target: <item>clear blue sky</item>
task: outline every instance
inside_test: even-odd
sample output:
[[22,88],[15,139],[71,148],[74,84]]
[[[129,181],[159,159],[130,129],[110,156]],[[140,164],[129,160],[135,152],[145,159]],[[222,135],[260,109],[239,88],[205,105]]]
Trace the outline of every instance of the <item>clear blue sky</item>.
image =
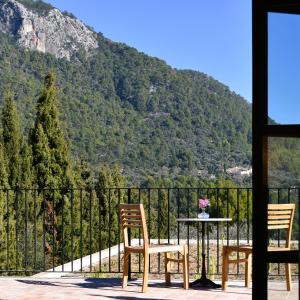
[[279,123],[284,124],[300,124],[300,33],[300,16],[296,15],[281,14],[275,13],[270,13],[269,16],[269,86],[269,116]]
[[[251,32],[251,0],[108,0],[45,0],[57,8],[71,12],[85,23],[112,40],[128,44],[147,54],[161,58],[173,67],[181,69],[191,69],[200,71],[212,76],[226,85],[249,101],[252,101]],[[300,93],[300,37],[299,33],[300,25],[300,16],[273,13],[269,15],[269,116],[279,123],[287,124],[300,123],[300,101],[299,97]]]
[[71,12],[77,17],[111,40],[125,43],[147,54],[161,58],[173,67],[181,69],[191,69],[200,71],[212,76],[226,85],[249,101],[252,99],[251,60],[251,0],[122,0],[45,0],[57,8]]

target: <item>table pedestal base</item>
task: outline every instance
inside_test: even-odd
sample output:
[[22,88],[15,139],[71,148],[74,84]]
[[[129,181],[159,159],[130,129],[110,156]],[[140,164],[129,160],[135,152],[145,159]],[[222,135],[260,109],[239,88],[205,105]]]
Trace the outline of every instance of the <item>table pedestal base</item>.
[[191,288],[192,287],[196,285],[200,285],[200,287],[205,287],[212,288],[216,289],[214,288],[221,288],[221,285],[219,284],[217,284],[212,281],[205,276],[201,276],[201,278],[194,281],[195,282],[190,283]]

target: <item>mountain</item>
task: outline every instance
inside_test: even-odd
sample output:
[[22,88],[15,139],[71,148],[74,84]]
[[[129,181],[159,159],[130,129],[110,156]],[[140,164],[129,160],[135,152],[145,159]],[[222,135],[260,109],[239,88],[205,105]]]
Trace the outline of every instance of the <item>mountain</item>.
[[61,118],[65,125],[65,130],[74,156],[84,156],[96,167],[100,164],[119,164],[134,182],[148,175],[174,175],[179,174],[208,177],[220,176],[226,168],[238,166],[247,167],[251,166],[251,105],[227,87],[206,74],[189,70],[178,70],[169,66],[163,61],[140,52],[124,44],[114,42],[97,33],[70,14],[64,13],[41,1],[25,0],[0,0],[0,101],[3,102],[3,91],[8,87],[15,93],[18,107],[22,114],[22,118],[25,134],[33,124],[37,95],[41,89],[42,79],[50,68],[56,72],[60,92],[61,108]]

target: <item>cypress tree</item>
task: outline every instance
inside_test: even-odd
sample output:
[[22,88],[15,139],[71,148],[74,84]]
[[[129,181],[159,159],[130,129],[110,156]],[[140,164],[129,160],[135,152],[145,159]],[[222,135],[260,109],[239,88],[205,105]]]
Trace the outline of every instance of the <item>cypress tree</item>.
[[35,179],[33,170],[32,165],[32,149],[30,145],[23,139],[20,151],[21,162],[20,166],[21,174],[20,176],[21,188],[31,188],[33,187],[35,183]]
[[5,159],[4,151],[4,147],[2,142],[0,138],[0,189],[5,189],[9,188],[8,178],[7,167],[7,163]]
[[[118,206],[119,200],[122,204],[125,195],[119,191],[115,187],[125,187],[125,179],[122,175],[119,168],[115,166],[116,167],[111,168],[107,166],[103,166],[100,170],[97,182],[96,183],[96,193],[98,198],[100,211],[100,222],[101,242],[102,248],[117,244],[119,231],[118,224]],[[110,232],[110,241],[108,238]]]
[[[22,136],[21,132],[19,116],[13,98],[12,93],[8,91],[5,95],[4,102],[4,106],[2,112],[2,125],[3,129],[2,133],[3,141],[4,157],[7,164],[7,187],[9,184],[12,190],[8,192],[6,196],[9,204],[6,208],[6,215],[5,219],[7,226],[9,242],[8,249],[8,259],[15,262],[15,268],[20,268],[23,262],[21,254],[16,260],[13,257],[15,256],[15,252],[24,253],[24,249],[26,242],[24,239],[25,229],[26,231],[25,224],[29,224],[30,221],[27,216],[25,218],[25,211],[29,212],[29,216],[32,213],[31,204],[29,203],[27,191],[20,190],[20,188],[31,187],[32,183],[31,168],[31,155],[26,149],[28,146]],[[5,178],[5,174],[0,175]]]
[[46,251],[49,262],[53,259],[60,262],[69,258],[72,250],[66,243],[63,243],[70,234],[71,212],[68,190],[73,187],[73,179],[71,163],[68,145],[66,141],[60,124],[59,117],[57,90],[55,84],[55,76],[53,72],[49,72],[45,78],[44,87],[38,100],[37,105],[37,111],[35,123],[30,135],[30,143],[32,146],[32,160],[37,182],[38,188],[43,190],[43,197],[41,205],[41,211],[45,216],[45,221],[43,225],[46,232],[46,243],[44,251]]
[[8,91],[5,95],[4,100],[4,105],[2,113],[3,138],[4,150],[5,155],[8,165],[8,181],[12,189],[20,186],[20,178],[21,172],[20,168],[21,162],[20,152],[22,139],[21,134],[19,117],[17,111],[13,98],[12,93]]
[[37,107],[37,112],[35,124],[30,137],[33,155],[33,165],[36,172],[38,187],[42,189],[45,188],[55,188],[62,189],[71,187],[73,182],[71,163],[68,146],[62,130],[60,126],[58,105],[57,90],[55,86],[55,77],[53,72],[50,72],[45,78],[44,88],[38,100]]
[[93,170],[92,169],[84,158],[80,157],[77,161],[75,166],[74,175],[74,181],[77,189],[78,188],[82,188],[87,189],[85,188],[90,188],[93,186],[94,174]]
[[[0,267],[4,270],[7,266],[7,259],[10,260],[15,256],[14,249],[10,242],[8,243],[6,242],[12,240],[12,235],[7,232],[8,228],[7,224],[13,224],[13,218],[10,211],[7,210],[6,204],[5,189],[9,188],[7,170],[7,164],[5,160],[2,141],[0,141],[0,190],[1,188],[0,197],[0,229],[1,227],[0,234]],[[9,257],[7,257],[7,250],[9,247],[10,253]]]

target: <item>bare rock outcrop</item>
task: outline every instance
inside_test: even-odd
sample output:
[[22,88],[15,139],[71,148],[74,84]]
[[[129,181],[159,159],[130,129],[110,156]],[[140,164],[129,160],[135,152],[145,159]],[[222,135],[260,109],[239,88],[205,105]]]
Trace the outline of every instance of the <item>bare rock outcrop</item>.
[[12,35],[16,37],[20,45],[26,48],[36,50],[45,53],[50,53],[54,55],[58,58],[65,58],[69,60],[74,52],[83,49],[87,52],[98,47],[98,43],[96,38],[96,34],[88,28],[79,20],[63,14],[57,9],[53,8],[44,15],[40,15],[37,13],[28,9],[16,0],[0,0],[0,31],[4,33]]

